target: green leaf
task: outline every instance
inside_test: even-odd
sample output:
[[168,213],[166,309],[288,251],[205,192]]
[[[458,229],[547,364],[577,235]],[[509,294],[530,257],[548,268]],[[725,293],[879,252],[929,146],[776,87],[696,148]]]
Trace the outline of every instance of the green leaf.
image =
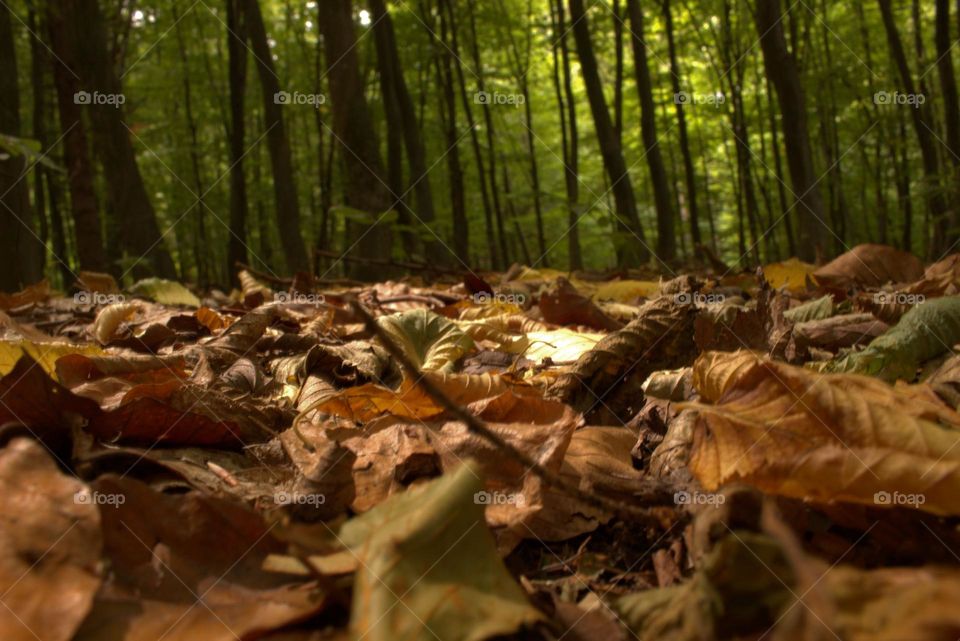
[[960,295],[935,299],[919,304],[906,313],[894,327],[872,341],[865,349],[828,362],[819,369],[835,373],[855,373],[872,375],[889,382],[899,379],[913,380],[921,363],[944,353],[960,341]]
[[812,300],[784,312],[784,317],[789,320],[795,323],[826,319],[832,316],[834,312],[833,298],[830,294],[823,297]]
[[39,142],[32,139],[27,139],[11,136],[7,134],[0,133],[0,149],[4,150],[14,156],[22,156],[26,158],[29,163],[39,163],[55,171],[64,172],[64,169],[43,153]]
[[381,327],[404,352],[407,357],[422,370],[431,371],[452,371],[454,362],[473,347],[473,341],[451,320],[424,309],[418,309],[383,317],[378,320]]
[[200,307],[200,300],[182,284],[177,282],[153,277],[141,280],[133,285],[129,291],[134,294],[161,304],[172,305],[181,305],[195,307]]
[[542,616],[527,600],[523,591],[506,569],[497,551],[495,541],[484,522],[484,506],[474,498],[483,489],[475,467],[469,462],[455,471],[421,486],[391,497],[370,511],[349,521],[341,528],[338,539],[359,562],[354,587],[351,619],[352,637],[378,641],[436,641],[480,641],[493,636],[507,635],[541,620]]

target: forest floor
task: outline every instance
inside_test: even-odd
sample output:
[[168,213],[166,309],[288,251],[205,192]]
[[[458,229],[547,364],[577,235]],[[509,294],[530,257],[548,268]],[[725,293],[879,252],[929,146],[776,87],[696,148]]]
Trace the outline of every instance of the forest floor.
[[179,283],[149,278],[122,292],[108,275],[84,273],[68,295],[40,283],[16,294],[0,294],[0,520],[0,639],[151,641],[261,639],[477,640],[491,638],[590,640],[817,639],[955,639],[960,637],[960,412],[960,253],[930,265],[888,246],[862,245],[819,268],[793,259],[743,274],[700,269],[669,280],[638,273],[596,275],[524,268],[432,280],[417,276],[374,284],[316,282],[307,277],[268,283],[245,271],[235,292],[195,292]]

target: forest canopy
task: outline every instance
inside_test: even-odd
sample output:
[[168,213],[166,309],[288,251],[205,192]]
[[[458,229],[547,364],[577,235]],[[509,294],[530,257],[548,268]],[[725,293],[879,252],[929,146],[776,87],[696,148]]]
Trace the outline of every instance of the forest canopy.
[[512,263],[592,270],[648,265],[658,271],[711,258],[742,268],[797,256],[809,262],[824,261],[864,241],[883,242],[936,260],[956,241],[960,130],[952,44],[960,21],[947,0],[854,2],[748,0],[360,0],[40,1],[8,0],[0,12],[0,142],[4,151],[0,220],[6,260],[2,286],[11,291],[46,277],[66,287],[80,270],[110,273],[125,283],[148,274],[227,288],[241,263],[277,277],[312,270],[317,275],[379,276],[390,262],[503,270]]

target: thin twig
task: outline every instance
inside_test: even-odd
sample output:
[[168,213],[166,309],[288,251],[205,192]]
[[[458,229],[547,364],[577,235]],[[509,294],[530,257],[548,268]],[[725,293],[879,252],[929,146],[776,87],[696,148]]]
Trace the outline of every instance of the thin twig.
[[348,301],[355,311],[364,321],[369,332],[378,338],[389,354],[406,370],[408,374],[430,397],[458,419],[465,423],[468,429],[487,441],[510,458],[535,474],[548,484],[593,507],[605,511],[612,511],[618,515],[631,517],[636,520],[659,522],[648,508],[638,507],[585,490],[567,481],[510,444],[494,431],[480,418],[472,414],[452,400],[428,378],[423,376],[417,367],[381,328],[371,315],[356,299],[351,297]]

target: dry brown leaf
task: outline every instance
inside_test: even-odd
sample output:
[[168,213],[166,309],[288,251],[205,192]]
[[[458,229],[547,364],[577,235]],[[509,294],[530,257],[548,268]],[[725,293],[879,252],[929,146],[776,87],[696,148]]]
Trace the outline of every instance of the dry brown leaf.
[[99,562],[102,547],[100,514],[88,489],[76,479],[63,474],[41,445],[30,439],[15,439],[0,451],[0,524],[0,590],[4,607],[0,608],[0,637],[7,641],[70,641],[87,615],[101,581]]
[[813,272],[813,276],[817,283],[823,287],[843,290],[853,286],[878,287],[887,283],[910,283],[923,277],[924,273],[923,263],[915,256],[886,245],[872,244],[860,244]]
[[44,301],[50,297],[50,286],[48,281],[45,279],[37,283],[28,286],[22,290],[12,294],[0,292],[0,309],[5,311],[18,308],[27,305]]
[[130,303],[113,303],[101,309],[98,313],[92,327],[92,332],[97,341],[102,345],[108,344],[113,338],[121,324],[135,314],[141,308],[139,303],[132,302]]
[[694,382],[703,399],[714,404],[690,404],[700,410],[690,468],[706,489],[713,490],[729,482],[744,481],[772,493],[819,501],[844,501],[883,506],[905,505],[938,514],[960,514],[960,414],[943,405],[925,386],[891,386],[874,378],[855,375],[822,375],[743,352],[703,354],[694,365]]

